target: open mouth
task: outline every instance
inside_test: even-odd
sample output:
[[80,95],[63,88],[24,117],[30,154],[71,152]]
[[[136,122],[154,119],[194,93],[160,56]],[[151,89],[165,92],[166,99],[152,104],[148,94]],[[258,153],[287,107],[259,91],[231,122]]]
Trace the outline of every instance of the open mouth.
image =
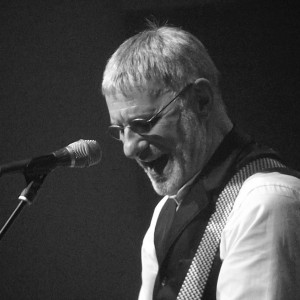
[[149,168],[155,172],[155,173],[162,174],[163,171],[169,160],[169,155],[165,154],[150,162],[143,162],[144,166],[148,167]]

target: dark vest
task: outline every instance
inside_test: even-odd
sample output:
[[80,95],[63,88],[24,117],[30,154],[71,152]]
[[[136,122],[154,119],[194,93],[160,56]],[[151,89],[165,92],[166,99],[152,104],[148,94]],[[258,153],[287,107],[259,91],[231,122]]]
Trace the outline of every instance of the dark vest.
[[[225,138],[206,166],[193,183],[189,192],[183,201],[180,207],[173,217],[171,223],[165,220],[170,220],[170,214],[172,203],[167,201],[161,211],[156,224],[154,240],[159,267],[159,272],[154,286],[153,297],[154,300],[175,300],[189,268],[204,232],[210,217],[215,210],[215,205],[219,195],[232,176],[242,167],[255,159],[263,157],[267,157],[279,159],[278,155],[273,150],[261,146],[255,143],[249,136],[243,135],[233,129]],[[219,250],[215,257],[202,299],[207,300],[215,300],[218,275],[222,264],[219,255]]]

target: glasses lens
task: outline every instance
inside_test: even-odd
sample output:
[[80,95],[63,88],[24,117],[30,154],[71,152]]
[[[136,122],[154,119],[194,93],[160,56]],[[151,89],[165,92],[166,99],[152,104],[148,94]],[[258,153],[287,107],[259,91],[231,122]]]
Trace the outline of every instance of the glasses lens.
[[112,138],[117,139],[115,140],[120,140],[121,137],[122,127],[115,125],[113,125],[108,127],[108,132]]
[[146,121],[148,120],[140,119],[135,119],[130,122],[130,126],[131,130],[139,134],[142,134],[147,133],[151,130],[152,126],[151,122]]

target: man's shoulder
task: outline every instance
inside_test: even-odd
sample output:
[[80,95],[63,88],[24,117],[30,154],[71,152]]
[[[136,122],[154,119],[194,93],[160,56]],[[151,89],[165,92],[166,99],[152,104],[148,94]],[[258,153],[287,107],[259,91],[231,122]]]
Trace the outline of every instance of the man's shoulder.
[[280,231],[290,230],[290,225],[294,229],[300,225],[300,179],[294,176],[275,171],[270,172],[262,172],[254,174],[245,181],[236,199],[231,213],[227,221],[225,229],[225,233],[231,232],[232,236],[237,236],[252,230],[261,230],[261,233],[266,231],[268,227],[268,232],[279,231],[278,224],[282,227]]
[[271,209],[276,208],[280,209],[288,204],[295,202],[300,204],[300,179],[294,175],[298,174],[288,169],[275,169],[257,173],[249,177],[244,183],[236,200],[235,207],[240,207],[245,205],[249,208],[258,206],[267,209]]
[[261,190],[267,192],[280,192],[280,186],[285,190],[285,188],[294,190],[300,192],[300,181],[299,177],[295,176],[296,175],[295,171],[289,171],[289,169],[281,168],[275,168],[265,171],[256,173],[248,178],[244,183],[241,191],[248,194],[257,190]]
[[293,170],[292,170],[285,168],[275,168],[271,169],[268,169],[264,171],[255,173],[247,179],[246,180],[243,185],[243,188],[251,189],[256,188],[262,186],[275,185],[292,186],[290,187],[300,188],[300,180],[298,176],[297,176],[299,173]]

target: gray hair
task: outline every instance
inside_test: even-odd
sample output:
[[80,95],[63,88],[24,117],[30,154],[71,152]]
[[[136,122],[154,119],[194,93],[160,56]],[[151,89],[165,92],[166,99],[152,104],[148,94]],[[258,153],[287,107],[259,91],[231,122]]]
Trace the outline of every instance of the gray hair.
[[159,86],[177,92],[189,83],[193,82],[200,77],[205,78],[209,80],[214,90],[218,93],[219,89],[219,73],[204,46],[194,35],[179,28],[167,26],[158,27],[152,24],[152,27],[126,40],[116,51],[109,60],[104,71],[102,86],[102,91],[103,95],[111,95],[117,92],[127,96],[133,89],[146,90],[148,82],[159,83]]

